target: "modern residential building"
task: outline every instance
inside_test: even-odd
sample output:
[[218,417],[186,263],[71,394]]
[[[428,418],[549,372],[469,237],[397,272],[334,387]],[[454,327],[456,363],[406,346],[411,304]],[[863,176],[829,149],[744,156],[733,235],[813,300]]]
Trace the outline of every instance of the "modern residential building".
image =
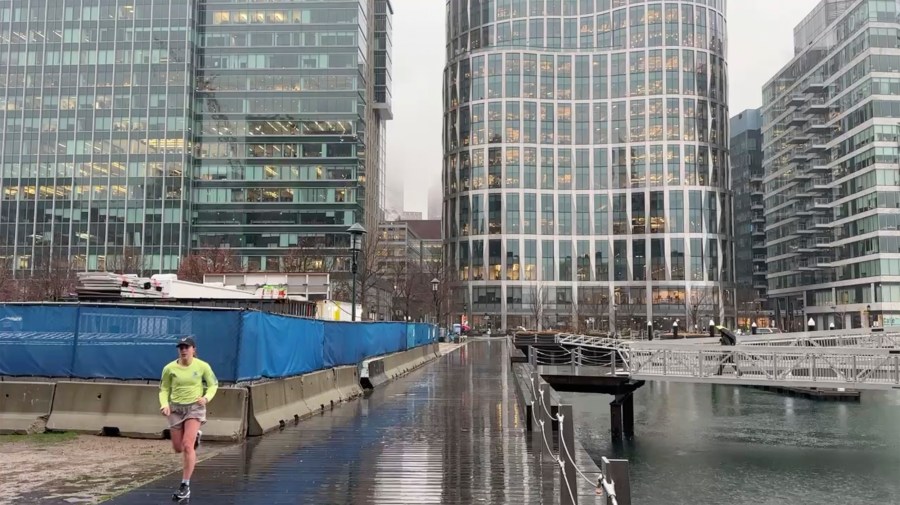
[[33,0],[0,6],[0,73],[3,77],[0,149],[0,254],[18,270],[38,269],[50,257],[71,259],[78,269],[102,269],[137,255],[147,273],[176,270],[180,259],[191,249],[228,246],[249,270],[280,270],[280,257],[299,245],[326,252],[323,270],[347,271],[347,228],[356,221],[375,228],[383,201],[383,125],[390,115],[391,6],[389,0],[287,0],[253,4],[162,0]]
[[731,185],[727,152],[728,130],[725,2],[721,0],[662,2],[638,0],[478,2],[447,0],[447,63],[445,71],[444,164],[446,258],[455,275],[454,316],[468,315],[476,327],[488,313],[495,328],[525,327],[644,329],[648,322],[667,330],[677,319],[681,326],[705,327],[709,319],[734,325],[735,311]]
[[766,301],[766,257],[764,199],[762,156],[761,114],[759,109],[750,109],[740,113],[730,119],[730,156],[734,195],[735,249],[735,267],[738,316],[738,326],[747,329],[754,322],[759,326],[769,327],[771,320]]
[[898,7],[895,3],[872,0],[844,1],[824,0],[795,30],[796,56],[764,86],[763,129],[768,296],[773,303],[778,326],[800,330],[811,317],[818,329],[900,324],[900,178],[898,152],[900,105],[900,55]]

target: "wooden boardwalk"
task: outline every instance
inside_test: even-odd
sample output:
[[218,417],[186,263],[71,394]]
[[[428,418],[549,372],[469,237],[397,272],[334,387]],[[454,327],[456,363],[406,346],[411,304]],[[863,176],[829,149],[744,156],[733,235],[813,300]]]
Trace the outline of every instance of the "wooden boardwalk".
[[[369,396],[344,404],[327,413],[264,437],[256,438],[199,464],[192,479],[192,503],[224,505],[325,504],[559,504],[557,467],[538,463],[532,449],[532,437],[524,431],[524,415],[516,402],[506,345],[502,339],[473,341],[401,379],[379,388]],[[180,479],[179,471],[105,503],[123,505],[168,503]],[[580,503],[599,503],[592,486],[580,478]],[[597,471],[578,443],[580,467]]]

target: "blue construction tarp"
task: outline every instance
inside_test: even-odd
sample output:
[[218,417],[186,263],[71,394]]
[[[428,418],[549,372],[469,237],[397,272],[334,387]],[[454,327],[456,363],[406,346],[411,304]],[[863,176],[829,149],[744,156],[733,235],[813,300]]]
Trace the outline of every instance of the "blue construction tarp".
[[72,371],[77,323],[77,312],[68,307],[46,305],[18,306],[0,306],[0,374],[14,376],[34,376],[67,377],[72,376]]
[[281,316],[256,312],[246,312],[242,314],[243,326],[238,355],[238,370],[237,375],[239,381],[257,379],[262,377],[273,378],[292,376],[312,372],[326,367],[323,357],[324,339],[324,325],[322,321]]
[[373,323],[355,322],[326,322],[325,327],[324,352],[325,366],[330,367],[356,364],[369,357],[407,350],[407,331],[408,324],[397,322],[377,322]]
[[292,376],[332,367],[357,364],[368,358],[404,350],[434,342],[436,333],[433,326],[422,323],[388,322],[335,322],[293,317],[243,310],[64,304],[0,304],[0,375],[69,378],[100,378],[130,380],[157,380],[164,365],[177,358],[176,341],[185,335],[196,339],[198,356],[210,364],[221,382],[229,382]]

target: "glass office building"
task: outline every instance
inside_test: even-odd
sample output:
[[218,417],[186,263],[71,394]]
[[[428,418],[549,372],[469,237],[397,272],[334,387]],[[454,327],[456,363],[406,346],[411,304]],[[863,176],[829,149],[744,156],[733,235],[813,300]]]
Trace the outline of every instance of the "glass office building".
[[676,319],[682,327],[734,320],[732,201],[729,192],[725,0],[668,1],[616,0],[448,0],[447,65],[445,70],[444,171],[446,256],[455,279],[454,311],[478,325],[489,319],[493,327],[584,327],[624,329],[669,328]]
[[897,2],[872,0],[824,0],[795,30],[796,56],[764,86],[763,118],[768,296],[774,306],[778,326],[788,329],[802,329],[811,317],[818,329],[900,325],[900,236],[898,149],[900,114],[900,26]]
[[36,0],[7,2],[0,10],[0,156],[0,256],[16,269],[42,268],[53,258],[69,258],[77,269],[94,269],[140,254],[152,269],[174,269],[190,241],[184,223],[190,217],[189,180],[192,163],[192,74],[196,38],[193,9],[183,1],[157,0],[153,2]]
[[[346,270],[347,227],[356,221],[373,226],[382,198],[379,188],[383,166],[382,123],[389,118],[389,101],[375,111],[375,46],[368,41],[381,40],[389,52],[390,5],[388,0],[279,1],[253,3],[218,0],[28,0],[0,8],[0,50],[2,153],[0,228],[0,256],[11,259],[16,269],[32,269],[47,257],[71,257],[79,269],[103,269],[119,257],[140,255],[142,271],[171,271],[191,248],[230,247],[248,270],[281,270],[281,257],[296,247],[314,248],[322,258],[322,269]],[[377,4],[382,5],[381,23],[373,22]],[[389,79],[382,83],[380,96],[389,96]]]

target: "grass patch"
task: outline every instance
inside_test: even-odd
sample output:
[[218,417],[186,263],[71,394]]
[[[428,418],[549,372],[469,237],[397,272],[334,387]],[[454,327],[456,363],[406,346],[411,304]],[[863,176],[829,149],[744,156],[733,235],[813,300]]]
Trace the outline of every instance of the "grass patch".
[[15,443],[51,444],[64,442],[73,440],[77,438],[78,434],[74,432],[47,432],[43,433],[24,435],[17,434],[5,435],[0,435],[0,443],[8,442]]

